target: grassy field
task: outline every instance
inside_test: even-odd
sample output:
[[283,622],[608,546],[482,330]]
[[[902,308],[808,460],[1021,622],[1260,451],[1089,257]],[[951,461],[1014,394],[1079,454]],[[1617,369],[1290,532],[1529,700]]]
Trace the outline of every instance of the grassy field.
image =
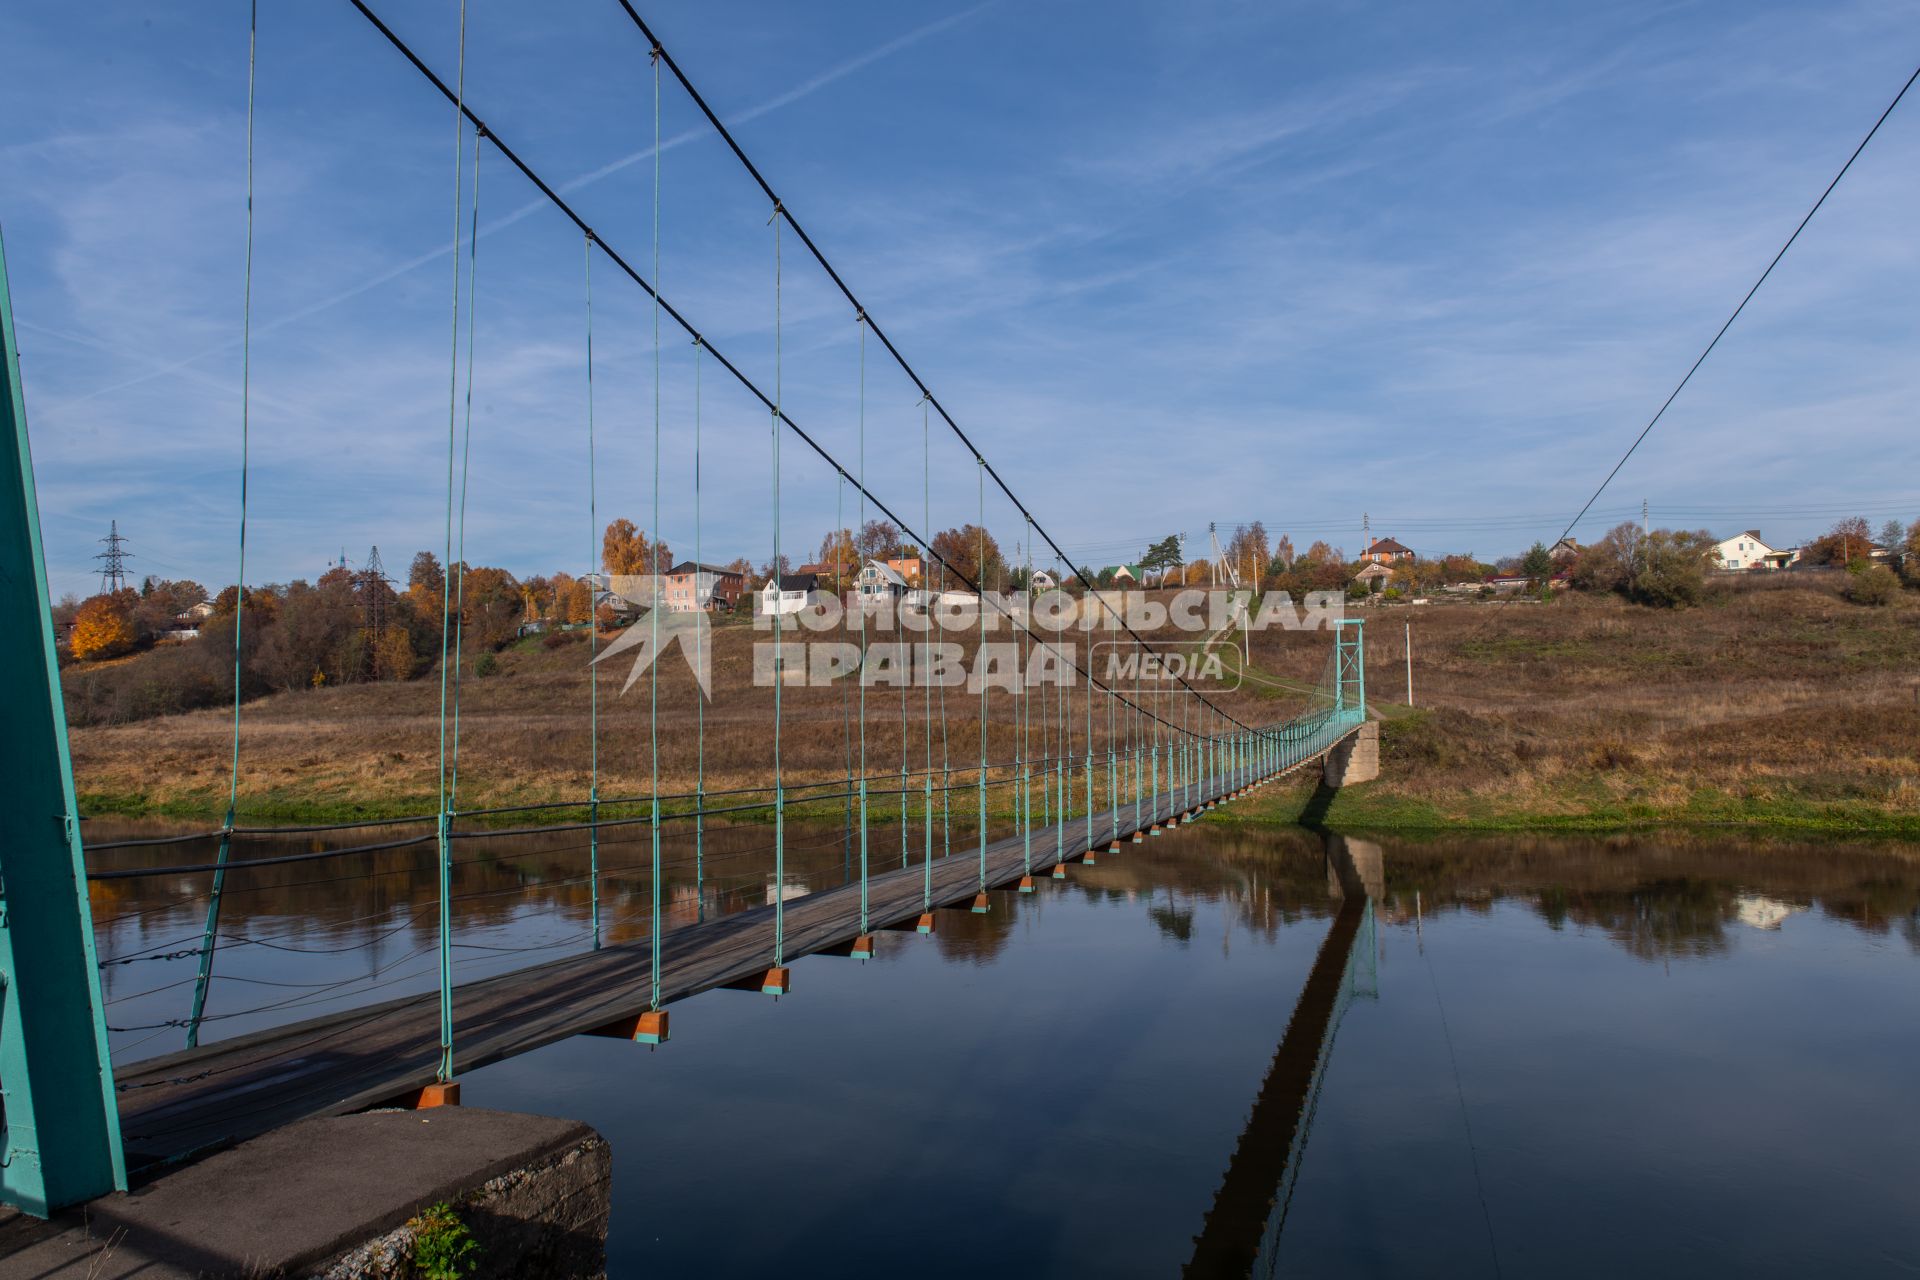
[[[1920,595],[1877,610],[1849,604],[1817,579],[1715,589],[1700,608],[1652,611],[1607,598],[1568,596],[1547,604],[1447,604],[1366,610],[1370,699],[1383,718],[1383,778],[1340,794],[1329,820],[1359,830],[1601,830],[1646,825],[1743,826],[1920,836]],[[432,676],[404,684],[363,685],[272,695],[242,709],[241,814],[255,820],[332,818],[430,812],[438,806],[440,685]],[[585,799],[590,778],[589,677],[583,641],[550,649],[533,639],[500,654],[494,674],[463,678],[459,736],[460,808]],[[227,713],[199,712],[72,733],[76,776],[85,812],[218,816],[225,803],[230,724]],[[752,642],[770,637],[737,622],[716,631],[714,697],[699,724],[692,681],[674,656],[659,686],[659,763],[664,791],[692,790],[703,737],[707,789],[764,785],[770,779],[772,690],[751,685]],[[868,690],[866,744],[873,773],[899,769],[904,738],[913,768],[942,760],[941,724],[957,781],[979,756],[978,696],[950,688],[929,714],[924,691]],[[832,688],[783,689],[782,753],[787,784],[843,777],[860,728],[856,690],[845,680]],[[1215,701],[1248,722],[1270,721],[1298,707],[1326,661],[1326,633],[1256,634],[1247,684]],[[621,694],[628,664],[618,659],[599,670],[601,795],[644,795],[652,774],[648,679]],[[1016,698],[995,691],[988,702],[988,757],[1009,761],[1016,745]],[[1310,793],[1305,786],[1271,792],[1239,821],[1292,821]],[[1059,750],[1058,696],[1046,734],[1036,717],[1029,753]],[[1404,624],[1413,624],[1414,707],[1404,706]],[[1072,755],[1086,751],[1085,696],[1072,694]],[[1094,701],[1095,752],[1105,753],[1107,704]],[[1123,749],[1130,731],[1123,715],[1114,724]]]
[[[1570,596],[1545,605],[1431,606],[1373,613],[1369,687],[1395,702],[1382,704],[1382,778],[1339,794],[1327,819],[1340,828],[1404,831],[1482,830],[1603,831],[1645,826],[1750,827],[1920,838],[1920,598],[1909,593],[1890,609],[1852,606],[1818,580],[1785,579],[1716,589],[1702,607],[1681,611],[1646,610],[1608,599]],[[1312,792],[1305,783],[1265,795],[1241,820],[1293,822]],[[1413,621],[1414,708],[1404,705],[1405,621]]]

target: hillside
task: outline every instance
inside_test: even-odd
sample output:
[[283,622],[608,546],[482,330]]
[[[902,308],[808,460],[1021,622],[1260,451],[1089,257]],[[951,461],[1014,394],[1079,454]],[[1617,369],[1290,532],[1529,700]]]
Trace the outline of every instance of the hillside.
[[[1823,585],[1784,581],[1712,591],[1698,608],[1662,611],[1575,593],[1544,604],[1444,604],[1367,609],[1369,691],[1384,723],[1385,777],[1341,796],[1332,819],[1369,827],[1614,826],[1657,822],[1754,824],[1907,831],[1920,808],[1920,597],[1908,592],[1888,608],[1854,606]],[[275,694],[243,707],[240,811],[256,819],[430,812],[437,804],[439,680],[427,678]],[[576,638],[553,649],[533,638],[502,651],[492,674],[463,676],[459,742],[461,808],[584,799],[590,748],[586,644]],[[230,713],[210,710],[71,732],[84,810],[216,816],[225,804]],[[750,685],[751,643],[768,637],[737,621],[716,630],[714,700],[705,708],[706,788],[763,785],[771,774],[771,690]],[[832,688],[783,690],[783,754],[789,782],[842,777],[857,725],[855,690],[844,682]],[[644,795],[651,775],[647,680],[621,696],[627,665],[619,658],[599,671],[602,796]],[[1217,701],[1247,721],[1273,720],[1301,702],[1292,689],[1317,679],[1329,645],[1326,634],[1274,632],[1254,636],[1253,683]],[[691,790],[699,757],[693,684],[674,656],[659,689],[663,791]],[[903,714],[914,767],[924,760],[929,722],[924,691],[868,690],[867,743],[874,772],[899,767]],[[977,757],[976,697],[948,689],[944,724],[955,770]],[[1013,699],[996,693],[989,704],[989,755],[1009,760],[1014,752]],[[1415,709],[1404,707],[1404,624],[1412,623]],[[1306,793],[1289,792],[1266,806],[1273,821],[1296,815]],[[1073,753],[1084,751],[1085,705],[1077,701]],[[933,753],[940,761],[940,705],[935,694]],[[1096,740],[1105,738],[1104,703],[1096,699]]]

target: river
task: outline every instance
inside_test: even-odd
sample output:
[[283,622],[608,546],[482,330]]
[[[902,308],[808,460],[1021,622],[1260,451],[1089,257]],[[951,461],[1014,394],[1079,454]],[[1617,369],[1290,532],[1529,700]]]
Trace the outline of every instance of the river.
[[[998,894],[991,914],[944,913],[933,937],[889,933],[871,962],[819,956],[797,962],[790,997],[716,991],[676,1005],[666,1047],[577,1037],[466,1076],[466,1104],[573,1116],[597,1127],[615,1152],[610,1275],[900,1270],[922,1275],[1168,1275],[1244,1257],[1279,1275],[1896,1275],[1920,1270],[1920,1118],[1911,1081],[1920,1052],[1920,849],[1668,836],[1341,841],[1302,831],[1246,832],[1203,821],[1022,895]],[[205,1039],[435,985],[432,846],[249,870],[230,881]],[[204,873],[96,882],[94,900],[117,1061],[178,1048],[204,906]],[[581,838],[500,837],[455,869],[463,979],[592,944]],[[769,901],[762,826],[708,832],[697,882],[678,845],[666,896],[674,922]],[[640,842],[604,845],[603,937],[643,936],[650,893]],[[839,883],[851,870],[835,827],[795,832],[785,893]],[[209,848],[172,845],[105,853],[97,866],[195,865]],[[256,844],[245,857],[319,847],[308,834]],[[94,842],[151,830],[88,823]],[[1316,973],[1327,1000],[1296,1009]]]

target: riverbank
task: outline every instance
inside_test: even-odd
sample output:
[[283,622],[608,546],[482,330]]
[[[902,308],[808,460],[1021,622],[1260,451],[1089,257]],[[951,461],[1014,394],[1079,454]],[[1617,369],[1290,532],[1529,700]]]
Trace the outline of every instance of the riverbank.
[[[1697,608],[1665,612],[1577,594],[1543,604],[1446,604],[1365,610],[1370,701],[1383,718],[1383,777],[1341,794],[1328,818],[1349,829],[1389,831],[1600,831],[1652,827],[1745,828],[1920,837],[1920,596],[1911,592],[1884,609],[1852,605],[1824,582],[1776,581],[1718,585]],[[286,692],[246,703],[242,716],[238,814],[248,823],[351,821],[435,814],[440,806],[437,681]],[[546,818],[578,821],[594,777],[585,643],[549,648],[537,641],[502,652],[488,677],[466,677],[459,729],[459,810],[565,804]],[[218,821],[226,808],[231,714],[204,711],[71,731],[83,813]],[[685,669],[671,665],[660,689],[660,777],[665,794],[764,788],[771,782],[771,690],[752,685],[752,627],[724,626],[715,633],[714,698],[698,711]],[[868,690],[864,738],[870,774],[952,761],[955,814],[973,810],[970,765],[980,752],[975,696],[948,690],[946,708],[920,691]],[[842,783],[861,740],[858,691],[845,686],[787,689],[782,712],[786,786]],[[1273,631],[1253,636],[1251,680],[1214,701],[1249,724],[1286,716],[1326,660],[1326,634]],[[645,680],[621,698],[625,672],[600,668],[599,794],[630,799],[650,793],[652,734]],[[986,754],[997,761],[1059,752],[1059,724],[1037,715],[1022,746],[1012,698],[997,693],[990,704]],[[1276,787],[1246,819],[1293,822],[1309,793]],[[1086,752],[1084,711],[1075,711],[1069,755]],[[1105,759],[1105,709],[1096,703],[1095,759]],[[1012,812],[1003,786],[988,803],[1002,821]],[[1409,623],[1414,706],[1405,705]],[[895,797],[872,802],[882,821]],[[1119,749],[1131,745],[1121,716]]]

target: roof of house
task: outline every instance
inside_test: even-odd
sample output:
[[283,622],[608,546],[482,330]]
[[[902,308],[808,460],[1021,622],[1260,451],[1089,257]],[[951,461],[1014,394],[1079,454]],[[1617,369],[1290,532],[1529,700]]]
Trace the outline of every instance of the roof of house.
[[1137,580],[1142,572],[1140,564],[1122,564],[1106,566],[1101,569],[1096,577],[1119,576],[1123,573]]
[[668,576],[681,576],[697,572],[731,576],[742,576],[736,571],[720,566],[690,561],[683,561],[668,570]]
[[813,573],[794,573],[779,575],[779,588],[783,591],[812,591],[818,588],[818,575]]
[[1365,554],[1413,554],[1412,549],[1392,538],[1388,537],[1374,541],[1366,549]]
[[1763,551],[1772,552],[1774,549],[1764,542],[1758,530],[1747,530],[1719,541],[1718,546],[1724,546],[1729,543],[1741,540],[1748,540],[1758,544]]
[[875,560],[869,560],[866,568],[865,573],[875,575],[890,585],[905,587],[907,583],[903,575],[887,563]]
[[1382,564],[1376,563],[1369,563],[1355,574],[1355,579],[1378,577],[1385,576],[1390,577],[1394,571]]

